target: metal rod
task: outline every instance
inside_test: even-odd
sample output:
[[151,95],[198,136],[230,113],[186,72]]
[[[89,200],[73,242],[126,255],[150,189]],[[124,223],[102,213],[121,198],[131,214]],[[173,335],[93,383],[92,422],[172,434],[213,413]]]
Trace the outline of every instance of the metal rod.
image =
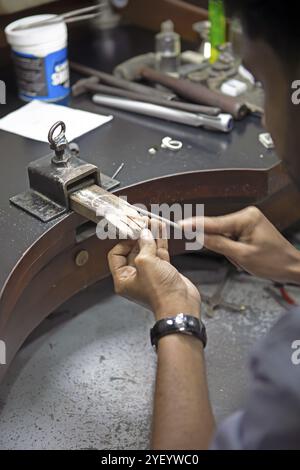
[[93,101],[97,104],[127,111],[139,114],[166,120],[183,124],[195,127],[202,127],[227,133],[231,131],[233,127],[233,119],[231,115],[227,114],[221,114],[215,117],[201,114],[192,113],[175,109],[165,106],[159,106],[147,102],[137,101],[121,98],[97,94],[93,96]]
[[153,96],[158,96],[162,98],[170,100],[176,96],[171,92],[165,92],[157,90],[151,87],[133,82],[128,81],[124,79],[118,78],[112,75],[71,61],[70,66],[71,70],[75,71],[85,76],[89,77],[94,76],[99,78],[101,82],[105,83],[111,86],[139,93],[146,94]]
[[[92,6],[74,10],[63,14],[56,15],[52,17],[43,20],[37,21],[30,23],[18,25],[12,31],[18,31],[25,30],[38,27],[46,26],[52,24],[54,24],[65,21],[67,23],[75,22],[76,21],[80,21],[84,19],[88,19],[96,17],[101,14],[101,8],[105,5],[102,3]],[[85,15],[86,13],[90,13],[94,11],[94,14]]]
[[138,206],[133,205],[127,202],[127,203],[130,207],[134,209],[141,214],[150,217],[148,218],[153,218],[162,222],[168,226],[173,227],[173,228],[181,231],[183,230],[181,226],[178,224],[170,220],[158,215],[146,210],[141,208]]
[[81,80],[72,87],[72,92],[75,97],[82,93],[83,87],[88,91],[93,91],[97,93],[102,93],[140,101],[144,101],[163,106],[167,106],[170,108],[196,113],[201,113],[210,116],[216,116],[222,112],[220,108],[205,106],[184,102],[172,100],[172,101],[159,97],[147,94],[143,94],[109,86],[98,83],[93,83],[88,79],[84,84]]
[[70,206],[72,210],[95,223],[99,223],[99,218],[103,217],[114,224],[118,228],[124,230],[125,227],[137,237],[138,233],[144,226],[141,218],[136,218],[140,214],[152,218],[164,223],[164,224],[177,230],[183,231],[182,227],[178,224],[170,220],[129,203],[125,200],[111,193],[96,185],[93,185],[83,189],[73,192],[70,196]]
[[192,102],[211,106],[220,107],[222,111],[231,114],[236,119],[242,119],[249,111],[246,105],[235,98],[228,96],[212,90],[200,84],[196,84],[186,79],[178,79],[164,74],[148,67],[143,67],[140,72],[142,77],[152,82],[160,84],[167,87],[175,92],[179,96]]
[[112,177],[110,178],[115,179],[121,171],[125,165],[125,163],[122,163],[112,176]]
[[101,12],[97,12],[99,13],[90,14],[79,16],[72,18],[66,19],[64,22],[67,24],[79,22],[79,21],[83,21],[96,18],[101,15]]

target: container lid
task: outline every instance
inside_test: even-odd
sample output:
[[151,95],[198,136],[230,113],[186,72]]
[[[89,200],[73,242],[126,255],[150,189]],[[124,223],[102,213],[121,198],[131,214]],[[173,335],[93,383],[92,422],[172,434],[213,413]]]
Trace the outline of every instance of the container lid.
[[20,19],[11,23],[5,28],[5,32],[8,43],[12,46],[33,46],[39,44],[48,43],[54,41],[66,39],[67,29],[66,25],[63,21],[45,26],[40,26],[19,30],[15,29],[17,26],[26,25],[57,16],[52,14],[44,14],[42,15],[36,15]]

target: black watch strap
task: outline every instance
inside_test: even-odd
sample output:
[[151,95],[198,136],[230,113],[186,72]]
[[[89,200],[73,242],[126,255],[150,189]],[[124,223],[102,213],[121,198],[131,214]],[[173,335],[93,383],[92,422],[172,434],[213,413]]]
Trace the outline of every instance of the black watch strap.
[[193,336],[199,339],[203,343],[204,349],[207,343],[207,337],[206,330],[205,326],[202,321],[195,317],[187,314],[181,313],[173,317],[167,318],[157,321],[153,328],[150,330],[151,343],[155,350],[157,350],[158,344],[159,339],[167,335],[174,334],[183,334]]

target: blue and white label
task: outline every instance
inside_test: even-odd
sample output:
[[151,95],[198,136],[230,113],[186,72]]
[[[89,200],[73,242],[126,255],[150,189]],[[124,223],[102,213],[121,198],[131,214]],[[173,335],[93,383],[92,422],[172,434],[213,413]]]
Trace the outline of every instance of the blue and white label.
[[13,53],[19,89],[19,94],[21,99],[28,101],[35,99],[52,102],[58,102],[63,100],[70,94],[69,68],[67,54],[67,47],[48,55],[42,58],[31,55],[24,54],[14,51]]

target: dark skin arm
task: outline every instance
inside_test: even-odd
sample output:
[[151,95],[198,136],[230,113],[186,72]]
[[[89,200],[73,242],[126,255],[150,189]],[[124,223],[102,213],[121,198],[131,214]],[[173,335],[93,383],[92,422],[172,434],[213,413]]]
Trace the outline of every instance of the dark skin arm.
[[160,339],[158,353],[158,364],[156,384],[152,441],[152,448],[159,450],[189,450],[196,449],[201,450],[208,449],[211,442],[214,430],[214,420],[209,400],[203,348],[199,340],[187,336],[171,335]]
[[[180,335],[171,335],[160,339],[158,349],[158,364],[156,382],[152,439],[152,449],[174,449],[178,450],[201,449],[207,449],[211,442],[214,430],[214,420],[209,400],[205,367],[205,363],[202,342],[192,337]],[[124,242],[116,246],[109,254],[109,263],[117,293],[144,305],[153,310],[156,320],[183,313],[200,317],[200,296],[198,291],[192,283],[178,272],[170,263],[167,241],[162,239],[154,240],[150,232],[146,231],[142,235],[137,245],[130,242]]]

